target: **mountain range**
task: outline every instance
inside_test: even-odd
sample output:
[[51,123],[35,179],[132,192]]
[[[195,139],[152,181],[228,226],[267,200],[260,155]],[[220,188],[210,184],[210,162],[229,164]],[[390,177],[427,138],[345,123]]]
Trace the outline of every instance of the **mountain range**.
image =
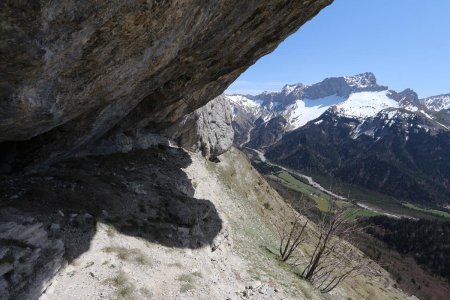
[[444,205],[450,203],[450,94],[421,98],[411,89],[397,92],[377,83],[375,75],[369,72],[352,76],[327,78],[321,82],[312,85],[296,84],[286,84],[280,92],[265,92],[256,96],[248,95],[226,95],[232,110],[236,145],[261,151],[272,161],[291,168],[312,174],[329,176],[337,180],[357,185],[398,198],[402,200],[434,205]]

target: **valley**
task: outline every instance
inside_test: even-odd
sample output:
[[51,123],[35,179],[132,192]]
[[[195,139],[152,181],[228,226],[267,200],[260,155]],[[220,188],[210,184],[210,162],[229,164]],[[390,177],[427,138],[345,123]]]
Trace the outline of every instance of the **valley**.
[[[13,235],[8,231],[2,235],[3,241],[8,241],[4,263],[11,261],[16,265],[30,243],[34,245],[33,252],[51,254],[52,256],[37,255],[19,262],[25,266],[40,265],[42,269],[29,268],[13,268],[4,279],[11,281],[21,279],[26,288],[16,283],[10,291],[16,294],[24,290],[34,292],[27,298],[52,299],[82,298],[131,299],[252,299],[256,300],[273,299],[407,299],[407,295],[395,286],[395,282],[380,265],[372,265],[376,275],[364,275],[345,282],[330,293],[322,294],[287,264],[280,262],[277,256],[278,238],[274,224],[289,207],[284,200],[266,181],[251,164],[246,155],[233,147],[219,157],[219,162],[211,162],[198,153],[192,153],[178,147],[159,145],[149,149],[124,153],[76,158],[60,163],[43,173],[27,176],[1,177],[0,190],[3,196],[0,217],[9,223],[40,235]],[[313,242],[309,240],[302,245],[302,251],[307,251]],[[67,263],[60,266],[54,260],[67,258]],[[42,234],[49,238],[47,243],[38,243]],[[314,224],[307,230],[314,234]]]
[[[307,214],[310,219],[315,220],[336,208],[345,208],[347,218],[369,229],[358,237],[357,246],[367,255],[385,267],[396,280],[398,286],[422,299],[443,299],[450,291],[449,280],[440,266],[448,260],[447,253],[448,241],[430,233],[426,234],[430,238],[425,248],[413,248],[423,242],[411,240],[415,236],[420,236],[424,230],[440,229],[445,237],[450,219],[450,182],[450,104],[448,94],[420,99],[414,91],[408,89],[399,93],[377,84],[373,73],[364,73],[359,75],[326,79],[319,83],[308,86],[301,84],[285,86],[281,92],[265,93],[254,96],[231,95],[227,97],[232,110],[235,139],[241,141],[239,145],[251,160],[253,165],[277,192],[293,206],[301,210],[305,201],[314,206]],[[402,228],[401,233],[391,228]]]
[[[380,5],[378,1],[286,0],[238,1],[234,0],[120,1],[33,1],[1,0],[0,9],[0,300],[192,300],[442,300],[450,294],[450,94],[442,94],[448,73],[448,50],[419,35],[435,30],[438,42],[445,42],[448,5],[389,1]],[[361,70],[373,70],[392,87],[379,83],[374,73]],[[302,78],[314,83],[287,83]],[[324,77],[348,72],[356,75]],[[411,83],[421,95],[407,87]]]
[[[356,209],[360,211],[357,215],[365,216],[382,215],[394,218],[427,219],[450,220],[450,214],[443,210],[421,208],[413,204],[401,201],[397,199],[359,187],[340,182],[324,177],[311,177],[294,170],[269,162],[259,151],[246,148],[245,151],[252,159],[252,163],[259,172],[270,179],[275,180],[279,182],[288,188],[311,196],[316,203],[318,209],[326,213],[330,208],[330,202],[333,199],[339,203],[351,206],[354,205]],[[328,184],[329,189],[324,188],[319,182],[323,184]]]
[[372,72],[352,76],[328,78],[316,84],[306,86],[302,84],[286,85],[281,92],[264,93],[256,96],[231,95],[227,97],[232,110],[236,141],[240,141],[241,148],[249,148],[260,156],[260,160],[264,161],[263,154],[272,163],[300,174],[303,178],[312,177],[316,183],[311,183],[320,189],[324,187],[341,198],[348,196],[373,208],[395,214],[403,215],[404,210],[411,214],[425,212],[437,216],[450,212],[445,208],[450,201],[450,106],[445,95],[420,99],[414,91],[409,89],[397,92],[378,84]]
[[[361,199],[351,200],[333,197],[335,194],[325,189],[318,189],[316,181],[312,186],[309,176],[301,175],[297,172],[272,164],[266,160],[260,160],[261,154],[253,156],[247,147],[246,153],[253,158],[252,163],[259,172],[264,175],[269,184],[289,203],[295,208],[304,200],[314,203],[314,209],[310,209],[309,216],[313,220],[328,212],[334,206],[347,209],[347,217],[355,222],[361,223],[361,227],[366,225],[369,231],[375,229],[373,217],[385,217],[383,223],[398,227],[397,223],[403,224],[409,220],[416,222],[423,220],[432,224],[429,228],[450,225],[450,215],[443,211],[423,209],[409,203],[402,203],[397,200],[366,190],[360,190]],[[416,258],[418,254],[409,250],[400,253],[395,247],[385,242],[381,236],[373,236],[373,231],[359,234],[356,245],[367,255],[385,268],[396,281],[397,285],[403,290],[415,295],[421,299],[434,300],[444,299],[450,291],[450,282],[438,272],[438,268],[425,266],[433,260],[429,258],[422,259],[419,263]],[[434,249],[449,246],[448,241],[437,238],[428,242],[427,247]],[[430,250],[427,256],[447,257],[448,252],[444,250]],[[410,224],[402,227],[410,228],[410,234],[415,234],[414,227]],[[410,239],[406,238],[402,245],[407,245]],[[417,242],[410,241],[414,246]],[[445,263],[445,257],[441,263]]]

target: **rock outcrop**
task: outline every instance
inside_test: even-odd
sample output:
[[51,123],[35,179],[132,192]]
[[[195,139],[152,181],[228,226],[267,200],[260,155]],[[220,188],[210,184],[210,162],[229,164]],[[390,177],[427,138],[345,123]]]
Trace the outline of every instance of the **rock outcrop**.
[[0,3],[1,34],[0,47],[0,71],[2,78],[0,85],[0,150],[15,153],[15,158],[9,164],[18,168],[35,164],[46,165],[73,155],[107,134],[114,135],[131,130],[143,130],[154,132],[170,127],[182,117],[200,107],[223,92],[227,86],[260,57],[270,52],[285,38],[314,16],[333,0],[299,1],[269,0],[255,1],[220,0],[216,1],[183,0],[163,1],[25,1],[5,0]]
[[[1,219],[0,226],[0,299],[37,299],[48,286],[48,279],[52,277],[59,269],[63,263],[64,245],[62,241],[52,236],[43,228],[43,224],[37,221],[32,217],[28,217],[21,215],[21,213],[9,208],[3,208],[0,214]],[[56,224],[49,229],[54,231],[58,230]]]
[[182,117],[179,121],[162,132],[158,134],[153,133],[147,130],[141,129],[130,130],[106,137],[87,147],[76,156],[93,155],[105,155],[115,153],[126,153],[135,150],[140,150],[163,145],[169,146],[174,142],[186,149],[193,152],[201,152],[203,156],[212,160],[229,149],[233,143],[234,132],[231,123],[232,119],[230,106],[225,96],[221,95],[195,111]]
[[251,130],[250,135],[250,140],[245,146],[255,149],[263,149],[278,142],[283,136],[286,131],[288,124],[287,120],[282,116],[278,116],[273,118],[266,122],[260,118],[255,122],[255,127]]
[[219,155],[226,151],[232,146],[234,133],[231,123],[232,122],[231,109],[225,96],[221,95],[208,103],[204,106],[189,114],[184,117],[176,124],[165,131],[167,135],[176,141],[184,148],[195,152],[199,151],[204,156],[210,159],[214,159]]

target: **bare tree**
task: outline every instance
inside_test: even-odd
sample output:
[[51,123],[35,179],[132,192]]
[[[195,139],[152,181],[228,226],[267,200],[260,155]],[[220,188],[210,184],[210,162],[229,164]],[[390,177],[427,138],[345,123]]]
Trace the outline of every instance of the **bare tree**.
[[355,222],[350,221],[351,217],[346,209],[336,209],[329,214],[324,214],[317,224],[317,228],[318,234],[313,253],[311,254],[308,262],[301,275],[306,279],[312,282],[321,292],[326,293],[331,291],[344,280],[349,277],[352,277],[371,272],[372,261],[363,258],[359,251],[355,247],[350,244],[358,231],[363,229]]
[[297,249],[300,245],[306,238],[306,230],[308,223],[308,219],[301,215],[300,212],[304,212],[311,206],[305,201],[303,201],[303,197],[299,200],[301,201],[299,207],[297,211],[291,208],[284,212],[280,219],[275,223],[279,238],[279,251],[280,259],[285,262],[292,258]]

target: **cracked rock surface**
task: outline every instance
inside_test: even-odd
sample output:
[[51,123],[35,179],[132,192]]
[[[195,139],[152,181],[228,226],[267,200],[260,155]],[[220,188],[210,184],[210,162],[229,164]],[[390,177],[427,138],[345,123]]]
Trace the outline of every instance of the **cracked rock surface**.
[[212,160],[216,158],[218,155],[222,154],[232,147],[234,132],[230,122],[232,122],[231,109],[224,95],[221,95],[195,111],[185,116],[177,123],[166,130],[165,134],[177,141],[180,146],[191,151],[203,153],[202,155]]

